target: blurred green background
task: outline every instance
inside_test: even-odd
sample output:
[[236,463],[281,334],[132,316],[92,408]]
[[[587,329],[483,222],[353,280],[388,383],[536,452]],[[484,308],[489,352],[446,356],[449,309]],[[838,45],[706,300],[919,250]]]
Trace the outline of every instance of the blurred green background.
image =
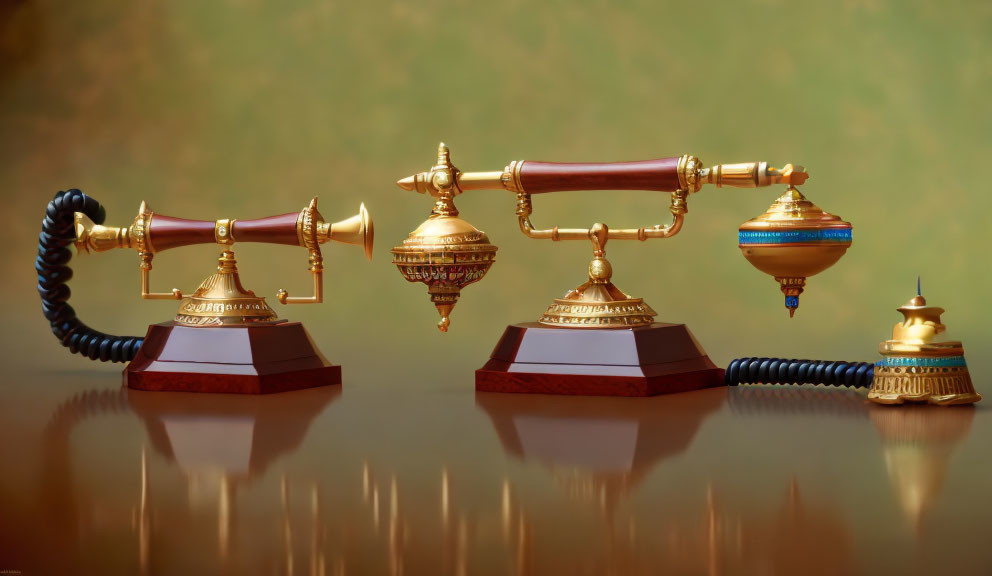
[[[610,243],[617,286],[649,303],[664,321],[687,323],[718,365],[749,354],[872,361],[921,275],[930,303],[945,307],[949,334],[964,341],[978,391],[989,393],[991,337],[988,327],[990,211],[986,165],[992,128],[992,3],[897,1],[680,3],[672,2],[274,2],[62,2],[0,1],[0,185],[4,207],[0,284],[9,326],[0,332],[3,362],[9,366],[116,372],[120,366],[93,365],[60,349],[41,314],[32,266],[43,208],[57,190],[78,187],[106,205],[109,224],[128,225],[142,200],[159,213],[190,218],[255,218],[299,209],[318,194],[322,213],[332,221],[352,215],[364,201],[376,223],[375,259],[370,265],[353,246],[326,247],[329,279],[323,306],[276,308],[282,317],[303,321],[328,358],[344,365],[346,383],[372,386],[419,385],[471,389],[474,369],[482,365],[507,323],[535,320],[553,298],[584,281],[589,245],[531,241],[518,232],[511,194],[470,193],[457,200],[463,217],[488,233],[501,252],[486,279],[464,290],[447,336],[436,331],[437,316],[422,285],[407,284],[390,263],[389,251],[427,216],[432,201],[394,186],[396,179],[431,167],[439,140],[450,144],[454,163],[463,170],[499,170],[510,160],[611,161],[694,154],[708,164],[757,160],[805,165],[813,176],[803,191],[822,207],[854,223],[855,243],[839,265],[810,280],[795,319],[790,320],[775,281],[751,268],[736,248],[737,225],[763,211],[781,190],[708,189],[692,197],[684,231],[667,241]],[[75,258],[72,304],[89,325],[108,332],[143,334],[148,324],[171,319],[176,303],[140,301],[136,253],[122,251]],[[667,194],[589,192],[536,197],[534,221],[538,226],[641,226],[668,221]],[[310,286],[304,249],[241,244],[237,250],[244,284],[273,301],[278,287],[305,294]],[[152,288],[192,290],[215,267],[216,246],[168,251],[155,259]]]

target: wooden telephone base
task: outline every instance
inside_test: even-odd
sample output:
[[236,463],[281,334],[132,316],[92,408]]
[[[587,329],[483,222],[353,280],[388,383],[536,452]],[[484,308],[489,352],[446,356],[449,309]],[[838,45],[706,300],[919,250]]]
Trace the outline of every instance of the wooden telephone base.
[[618,329],[584,329],[547,327],[537,323],[525,323],[508,326],[485,366],[476,371],[476,390],[491,392],[615,396],[650,396],[681,392],[723,385],[723,370],[713,364],[684,324],[655,323],[648,326]]
[[317,349],[304,327],[299,322],[282,322],[253,326],[188,327],[168,322],[150,326],[139,352],[124,371],[124,381],[128,388],[140,390],[250,394],[266,394],[341,383],[341,368],[328,362]]

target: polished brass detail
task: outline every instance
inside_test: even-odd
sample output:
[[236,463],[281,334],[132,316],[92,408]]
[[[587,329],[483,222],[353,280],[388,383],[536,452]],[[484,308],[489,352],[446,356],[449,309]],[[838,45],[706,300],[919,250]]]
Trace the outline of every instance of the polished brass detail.
[[524,161],[515,161],[500,171],[462,173],[451,164],[449,148],[442,142],[439,146],[437,163],[429,171],[418,173],[400,180],[396,183],[405,190],[413,191],[439,198],[446,196],[450,199],[466,190],[501,189],[517,192],[523,191],[520,181],[520,170]]
[[543,324],[554,326],[574,328],[626,328],[650,325],[656,313],[640,298],[632,298],[618,289],[611,281],[613,267],[605,257],[605,247],[611,233],[605,224],[596,223],[587,232],[587,237],[593,244],[593,258],[588,267],[588,281],[553,302],[538,321]]
[[139,252],[139,268],[141,276],[140,295],[141,299],[154,300],[179,300],[184,296],[180,290],[175,288],[169,293],[154,293],[150,291],[150,272],[152,268],[152,260],[155,254],[151,252]]
[[244,288],[240,280],[233,251],[225,250],[220,255],[217,272],[207,278],[193,294],[182,299],[175,319],[175,323],[187,326],[213,326],[270,323],[277,320],[276,313],[269,307],[264,298],[256,296],[253,292]]
[[704,168],[700,164],[697,174],[699,188],[704,183],[712,184],[718,187],[728,186],[742,188],[748,188],[763,187],[778,184],[786,184],[791,187],[804,184],[809,175],[802,166],[785,165],[781,170],[769,166],[767,162],[753,162],[751,163],[741,163],[717,165],[710,168]]
[[[463,287],[482,278],[492,264],[496,250],[485,235],[460,218],[453,198],[467,190],[485,189],[506,190],[517,194],[516,213],[520,230],[529,238],[553,240],[592,240],[594,254],[588,281],[554,302],[540,319],[544,324],[572,327],[626,327],[650,324],[656,313],[641,300],[624,294],[610,282],[611,267],[605,256],[606,240],[641,240],[672,237],[682,230],[689,194],[699,191],[704,184],[739,187],[762,187],[780,183],[789,185],[789,191],[764,215],[741,226],[769,227],[788,226],[801,222],[807,226],[850,226],[805,200],[795,187],[805,182],[809,175],[802,167],[788,164],[782,169],[771,168],[766,162],[718,165],[707,169],[696,156],[684,155],[677,162],[678,189],[671,192],[669,211],[673,217],[668,224],[614,230],[599,222],[588,228],[535,228],[530,218],[533,211],[531,196],[524,190],[520,176],[525,160],[512,161],[500,172],[462,172],[451,163],[449,147],[441,142],[435,165],[429,170],[401,179],[396,183],[403,189],[431,195],[436,201],[430,217],[399,246],[393,249],[394,262],[408,281],[425,283],[442,319],[438,326],[445,332],[450,322],[449,315]],[[843,255],[848,243],[842,246],[778,247],[749,246],[744,253],[754,265],[776,277],[787,295],[796,297],[802,292],[806,277],[826,268]],[[804,262],[811,256],[813,263]]]
[[143,200],[139,206],[139,210],[131,226],[129,236],[134,239],[130,246],[141,252],[155,253],[150,236],[150,226],[154,213],[148,209],[146,204]]
[[126,248],[130,246],[129,229],[120,227],[110,227],[96,224],[84,214],[77,211],[74,215],[75,241],[74,243],[78,253],[100,252],[118,248]]
[[286,290],[281,289],[277,291],[277,300],[283,304],[298,304],[321,303],[323,299],[323,260],[319,245],[331,240],[343,243],[362,246],[367,258],[371,261],[374,238],[373,223],[364,205],[360,205],[359,213],[347,219],[334,223],[326,223],[317,209],[317,198],[315,197],[300,213],[297,223],[297,233],[301,245],[308,249],[309,270],[312,276],[313,286],[313,295],[306,297],[291,297]]
[[277,290],[277,299],[282,304],[298,304],[321,303],[323,298],[323,261],[317,234],[318,223],[323,222],[323,218],[317,209],[317,198],[315,196],[308,205],[301,211],[297,221],[297,232],[300,245],[308,249],[309,270],[312,276],[313,286],[313,294],[308,297],[290,297],[285,289]]
[[371,261],[374,242],[374,227],[373,222],[363,202],[357,214],[341,221],[332,223],[325,222],[321,220],[316,223],[316,233],[317,243],[322,244],[332,241],[361,247],[367,259]]
[[940,405],[972,404],[981,400],[981,395],[976,392],[964,361],[964,349],[960,341],[947,340],[942,336],[946,331],[946,326],[941,322],[942,308],[928,306],[924,297],[920,293],[897,310],[903,314],[904,320],[894,326],[891,339],[879,344],[879,351],[883,358],[875,367],[874,377],[868,399],[881,404],[902,404],[906,402],[923,402]]
[[700,179],[700,172],[704,167],[697,157],[689,155],[684,155],[680,157],[677,169],[680,189],[689,191],[691,193],[697,192],[701,189],[702,183]]
[[233,235],[233,227],[236,220],[232,219],[218,219],[215,223],[214,233],[216,243],[221,245],[228,246],[233,245],[236,241]]
[[147,208],[146,204],[142,201],[139,211],[130,227],[114,227],[95,224],[92,220],[83,213],[79,212],[74,213],[74,225],[75,239],[74,244],[78,253],[99,252],[120,248],[133,248],[141,252],[154,252],[146,233],[147,228],[153,215]]

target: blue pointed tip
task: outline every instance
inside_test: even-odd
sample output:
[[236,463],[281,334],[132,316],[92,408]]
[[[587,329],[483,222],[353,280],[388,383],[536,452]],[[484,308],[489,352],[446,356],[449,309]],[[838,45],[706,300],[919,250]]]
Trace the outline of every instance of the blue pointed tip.
[[917,290],[917,295],[919,296],[923,295],[921,293],[921,277],[922,276],[918,275]]

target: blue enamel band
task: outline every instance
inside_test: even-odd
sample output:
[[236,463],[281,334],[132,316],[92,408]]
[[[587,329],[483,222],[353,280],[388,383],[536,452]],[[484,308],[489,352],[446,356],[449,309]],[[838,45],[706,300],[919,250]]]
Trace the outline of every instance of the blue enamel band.
[[876,362],[876,366],[885,367],[966,367],[965,356],[951,356],[949,357],[886,357]]
[[852,243],[852,230],[848,228],[835,228],[833,229],[805,230],[739,230],[739,245],[766,244],[820,243]]

